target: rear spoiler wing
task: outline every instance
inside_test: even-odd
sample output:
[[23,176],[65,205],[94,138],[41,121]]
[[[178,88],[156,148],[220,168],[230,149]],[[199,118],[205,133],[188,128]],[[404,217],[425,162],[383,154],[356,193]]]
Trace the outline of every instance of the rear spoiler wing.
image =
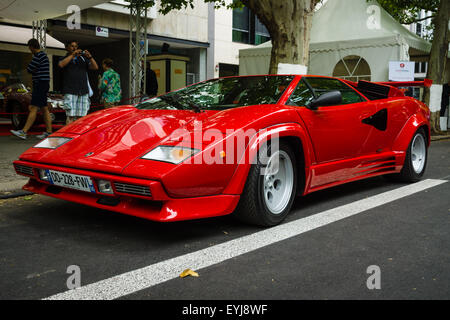
[[369,100],[373,100],[384,99],[390,97],[404,97],[406,89],[399,89],[402,87],[431,87],[433,81],[429,79],[425,79],[424,81],[416,81],[394,82],[373,82],[362,80],[355,82],[347,80],[342,80],[356,89],[361,93],[365,95]]
[[432,86],[433,80],[429,79],[425,79],[424,81],[414,81],[394,82],[375,82],[375,83],[383,85],[386,85],[394,87],[426,87],[428,88]]

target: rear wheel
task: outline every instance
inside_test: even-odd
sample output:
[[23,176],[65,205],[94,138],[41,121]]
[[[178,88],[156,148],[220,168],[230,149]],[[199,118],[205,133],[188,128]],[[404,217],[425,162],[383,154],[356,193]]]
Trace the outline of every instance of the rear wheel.
[[266,227],[277,225],[285,219],[291,208],[295,197],[297,184],[297,176],[296,157],[289,144],[280,141],[279,150],[273,150],[271,145],[265,146],[261,153],[268,155],[268,161],[262,161],[258,156],[258,162],[252,165],[238,206],[234,214],[241,221]]
[[387,176],[387,177],[397,181],[412,182],[416,182],[420,180],[424,173],[426,168],[428,153],[427,138],[424,129],[420,128],[421,129],[417,130],[412,139],[407,151],[405,161],[402,169],[400,173],[392,175]]

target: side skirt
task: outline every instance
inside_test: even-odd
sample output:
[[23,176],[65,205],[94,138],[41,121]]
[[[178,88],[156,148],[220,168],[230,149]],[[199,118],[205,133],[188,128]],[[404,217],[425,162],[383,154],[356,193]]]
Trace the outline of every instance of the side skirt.
[[311,180],[309,185],[306,189],[304,194],[305,194],[335,186],[346,183],[364,179],[381,175],[400,172],[405,159],[405,152],[386,152],[378,154],[333,162],[311,166]]

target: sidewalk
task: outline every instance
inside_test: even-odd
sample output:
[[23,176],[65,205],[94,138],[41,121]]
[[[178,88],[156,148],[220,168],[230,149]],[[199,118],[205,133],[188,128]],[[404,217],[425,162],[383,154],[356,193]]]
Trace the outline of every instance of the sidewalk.
[[16,174],[12,164],[13,161],[18,159],[19,156],[25,151],[36,144],[40,141],[34,136],[29,136],[27,140],[23,140],[11,135],[9,136],[0,136],[0,193],[19,191],[28,180],[27,178]]
[[[22,153],[39,142],[35,135],[28,136],[27,140],[22,140],[14,136],[8,135],[10,136],[0,136],[0,194],[10,193],[20,191],[22,187],[27,181],[28,179],[15,173],[12,163],[15,159],[16,161]],[[437,141],[446,139],[450,139],[450,132],[446,135],[432,136],[432,141]]]

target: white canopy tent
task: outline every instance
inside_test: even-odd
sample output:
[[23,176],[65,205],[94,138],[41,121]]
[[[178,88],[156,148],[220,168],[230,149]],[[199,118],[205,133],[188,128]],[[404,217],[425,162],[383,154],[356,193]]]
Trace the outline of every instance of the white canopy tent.
[[0,18],[20,21],[27,22],[48,19],[64,15],[67,13],[68,8],[75,5],[80,8],[80,10],[107,2],[107,0],[79,0],[75,1],[71,0],[48,0],[44,1],[40,0],[36,1],[24,0],[0,0]]
[[[310,43],[310,62],[308,70],[308,74],[332,76],[336,68],[346,69],[346,76],[351,77],[356,70],[364,64],[365,68],[369,73],[370,81],[388,81],[389,61],[405,61],[414,60],[414,56],[421,56],[428,55],[431,50],[431,44],[423,39],[412,33],[390,16],[376,1],[356,0],[329,0],[314,14]],[[240,50],[240,75],[264,74],[268,73],[272,46],[270,41],[253,48]]]
[[[30,28],[18,27],[14,26],[0,25],[0,42],[19,44],[26,45],[29,39],[33,38],[32,29]],[[46,35],[46,41],[47,47],[52,48],[65,49],[64,44],[56,39],[47,34]]]

